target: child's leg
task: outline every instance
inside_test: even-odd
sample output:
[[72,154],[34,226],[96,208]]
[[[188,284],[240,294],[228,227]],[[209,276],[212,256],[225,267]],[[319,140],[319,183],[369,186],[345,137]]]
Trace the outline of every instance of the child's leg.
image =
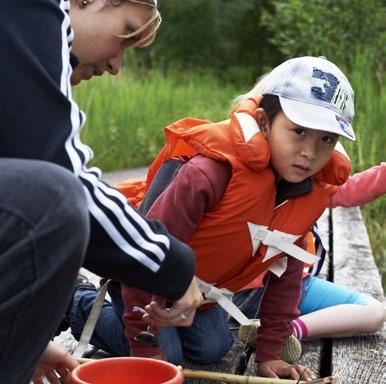
[[173,364],[177,365],[182,363],[183,357],[183,351],[179,334],[177,328],[173,327],[165,327],[159,329],[159,335],[158,339],[162,348],[162,351],[167,361]]
[[[93,334],[90,343],[95,346],[102,349],[107,352],[119,356],[129,356],[130,354],[128,345],[125,338],[123,323],[112,304],[109,301],[105,300],[97,323]],[[72,307],[71,320],[71,327],[72,333],[77,340],[79,340],[84,326],[92,307],[95,302],[97,295],[96,289],[82,289],[75,293]]]
[[[306,333],[308,337],[342,337],[366,333],[370,333],[378,331],[382,327],[384,320],[384,313],[383,304],[376,300],[364,294],[350,290],[342,286],[316,277],[313,277],[304,282],[305,286],[303,290],[303,294],[300,306],[301,315],[300,319],[306,327]],[[294,329],[296,330],[296,319]]]
[[233,336],[230,330],[227,320],[227,314],[218,304],[212,308],[207,310],[197,310],[193,325],[187,328],[182,327],[177,329],[182,345],[184,357],[197,363],[210,364],[219,361],[231,348],[233,344]]

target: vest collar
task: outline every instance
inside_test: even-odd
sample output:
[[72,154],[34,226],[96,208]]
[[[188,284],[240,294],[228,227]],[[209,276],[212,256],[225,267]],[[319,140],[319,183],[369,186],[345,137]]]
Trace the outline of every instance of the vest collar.
[[286,200],[292,197],[297,197],[295,196],[303,195],[312,191],[313,183],[312,177],[310,177],[298,183],[292,183],[287,181],[283,179],[277,183],[277,191],[275,203],[275,207],[281,204]]

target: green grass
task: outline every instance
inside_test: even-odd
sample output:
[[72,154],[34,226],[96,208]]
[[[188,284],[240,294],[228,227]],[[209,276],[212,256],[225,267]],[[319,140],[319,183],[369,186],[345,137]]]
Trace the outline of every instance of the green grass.
[[[74,97],[87,114],[87,122],[83,132],[83,140],[92,147],[95,153],[94,164],[106,171],[142,166],[150,163],[164,142],[163,129],[167,124],[184,117],[189,116],[216,121],[226,118],[231,102],[235,96],[248,90],[246,87],[237,87],[233,84],[224,82],[209,74],[204,75],[169,72],[167,76],[158,71],[146,72],[138,70],[125,71],[118,77],[107,76],[83,83],[74,89]],[[346,71],[356,93],[356,115],[354,126],[358,139],[354,144],[344,140],[343,143],[352,160],[353,171],[358,172],[384,160],[386,139],[384,125],[386,121],[386,75],[384,70],[373,68],[365,55],[357,55],[352,68]],[[362,208],[377,265],[382,273],[386,273],[384,262],[386,255],[386,196]]]
[[[351,83],[355,92],[356,116],[354,122],[354,128],[358,140],[354,143],[346,143],[345,146],[349,154],[352,161],[353,172],[357,172],[368,168],[385,160],[386,149],[386,131],[385,127],[386,119],[386,72],[384,67],[378,67],[372,64],[366,52],[355,55],[352,61],[352,69],[347,71]],[[363,207],[362,211],[369,235],[375,260],[383,277],[384,292],[386,290],[386,196],[384,196]]]
[[134,167],[149,164],[153,159],[164,142],[163,130],[166,125],[181,118],[188,116],[211,120],[219,120],[225,118],[231,100],[237,95],[235,86],[220,83],[212,76],[204,76],[177,74],[171,74],[166,77],[157,71],[148,73],[134,73],[127,71],[121,74],[118,78],[107,76],[86,82],[74,89],[74,97],[87,113],[87,120],[82,139],[92,147],[95,153],[94,163],[106,171]]

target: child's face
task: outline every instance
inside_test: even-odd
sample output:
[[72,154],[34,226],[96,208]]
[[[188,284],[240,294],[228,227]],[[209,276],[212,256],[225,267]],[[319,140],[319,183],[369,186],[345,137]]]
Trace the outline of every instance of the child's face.
[[338,135],[327,132],[300,127],[290,121],[283,112],[279,112],[272,121],[271,126],[264,129],[266,137],[270,147],[271,155],[271,165],[281,178],[294,183],[300,182],[315,174],[323,168],[330,158],[338,139]]
[[79,64],[74,70],[71,80],[72,85],[78,84],[82,80],[87,80],[94,76],[100,76],[106,71],[112,74],[117,74],[121,66],[124,50],[129,47],[135,44],[136,38],[132,41],[118,36],[119,35],[125,35],[136,30],[150,20],[153,12],[152,8],[142,5],[126,1],[122,1],[121,5],[117,6],[106,6],[102,0],[95,0],[83,8],[75,5],[71,7],[70,14],[71,24],[74,30],[73,51],[79,60]]

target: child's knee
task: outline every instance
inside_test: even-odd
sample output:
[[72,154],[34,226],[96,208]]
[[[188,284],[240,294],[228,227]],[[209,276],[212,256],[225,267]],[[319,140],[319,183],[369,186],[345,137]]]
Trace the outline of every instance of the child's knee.
[[219,338],[215,340],[211,339],[208,343],[204,343],[199,345],[195,345],[188,353],[184,353],[186,357],[195,362],[201,364],[212,364],[217,362],[223,358],[229,351],[232,347],[233,343],[233,338],[231,334],[227,337]]
[[385,319],[385,309],[383,305],[384,304],[379,301],[372,298],[369,301],[368,306],[371,312],[371,315],[369,324],[369,332],[373,333],[379,331],[383,326]]

